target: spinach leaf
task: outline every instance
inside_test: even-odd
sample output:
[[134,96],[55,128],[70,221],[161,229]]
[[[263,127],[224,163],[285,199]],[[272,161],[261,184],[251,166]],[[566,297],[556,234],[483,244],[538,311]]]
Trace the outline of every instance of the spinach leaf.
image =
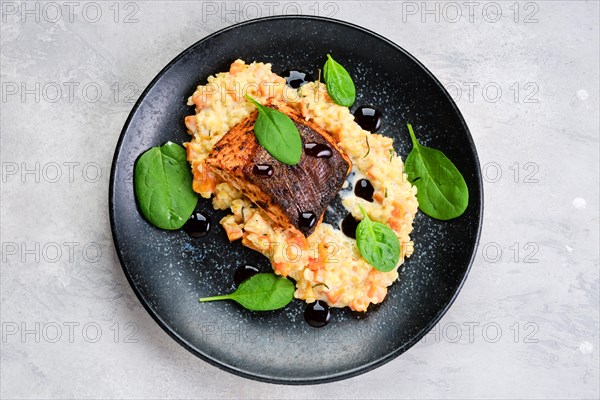
[[181,228],[186,222],[196,207],[198,199],[192,188],[192,176],[189,165],[186,159],[186,150],[173,142],[168,142],[161,147],[154,147],[145,152],[136,162],[134,172],[134,186],[136,198],[141,212],[146,219],[154,225],[162,229],[173,230]]
[[328,92],[333,101],[339,105],[347,107],[351,107],[355,101],[356,95],[356,91],[354,83],[351,77],[345,68],[337,62],[328,54],[328,59],[325,64],[323,70],[324,78]]
[[407,124],[413,145],[412,149],[405,162],[405,170],[411,183],[417,187],[417,197],[420,209],[426,214],[436,219],[445,220],[456,218],[463,214],[467,207],[469,198],[468,188],[463,177],[456,167],[441,151],[423,146],[418,143],[411,125]]
[[295,289],[294,285],[290,280],[272,273],[262,273],[253,276],[240,284],[236,291],[230,294],[210,297],[200,298],[199,302],[205,302],[221,300],[234,300],[245,308],[254,311],[267,311],[279,309],[284,307],[292,301]]
[[300,160],[302,153],[302,141],[298,129],[292,120],[285,114],[277,110],[262,105],[246,94],[247,100],[251,102],[258,108],[259,114],[254,127],[254,131],[258,141],[274,158],[288,165],[296,165]]
[[376,269],[382,272],[388,272],[393,270],[396,266],[400,258],[400,242],[393,230],[386,225],[381,223],[372,221],[363,209],[359,206],[365,218],[357,225],[356,234],[357,245],[360,253],[365,260]]

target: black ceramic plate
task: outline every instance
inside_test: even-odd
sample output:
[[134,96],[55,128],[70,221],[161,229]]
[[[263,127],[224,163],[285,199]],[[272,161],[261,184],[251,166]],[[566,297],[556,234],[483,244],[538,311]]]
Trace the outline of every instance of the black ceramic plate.
[[[141,302],[161,327],[183,346],[201,358],[223,369],[249,378],[278,383],[303,384],[338,380],[368,371],[396,357],[411,347],[437,323],[456,297],[466,277],[476,250],[482,218],[482,186],[477,154],[467,126],[456,106],[442,86],[429,71],[407,52],[385,38],[354,25],[330,19],[298,16],[257,19],[224,29],[196,43],[176,58],[152,81],[131,112],[117,145],[110,182],[110,216],[115,245],[125,274]],[[436,221],[419,212],[414,224],[415,253],[402,267],[399,280],[391,287],[385,301],[360,318],[346,309],[334,309],[331,323],[322,329],[311,328],[303,319],[304,303],[295,299],[285,310],[254,314],[231,302],[198,303],[198,297],[233,291],[233,274],[238,266],[249,262],[265,272],[272,271],[267,259],[237,242],[230,244],[218,222],[224,214],[212,210],[209,201],[200,200],[198,208],[211,217],[213,227],[208,237],[193,240],[182,231],[162,231],[146,222],[136,208],[133,186],[133,170],[136,159],[149,148],[170,141],[181,143],[189,140],[183,122],[184,117],[194,113],[185,101],[209,75],[228,70],[229,64],[238,58],[272,63],[275,72],[299,68],[316,76],[329,53],[345,66],[355,81],[358,95],[354,108],[368,103],[384,111],[381,133],[392,136],[398,154],[405,158],[412,147],[405,124],[411,122],[423,144],[441,149],[463,173],[470,191],[470,202],[464,216],[448,222]]]

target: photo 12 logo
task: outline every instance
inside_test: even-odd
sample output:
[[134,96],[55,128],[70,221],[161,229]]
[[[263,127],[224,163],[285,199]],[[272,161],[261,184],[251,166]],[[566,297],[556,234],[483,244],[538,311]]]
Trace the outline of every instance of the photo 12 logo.
[[539,85],[535,82],[510,82],[506,84],[495,82],[448,82],[443,85],[456,102],[463,101],[471,103],[479,102],[482,100],[487,103],[498,103],[503,99],[508,102],[528,104],[532,103],[536,104],[540,102],[537,96],[540,90]]
[[426,334],[421,341],[422,344],[431,343],[438,343],[442,342],[456,344],[461,344],[474,343],[479,340],[488,343],[496,343],[503,339],[515,343],[536,344],[540,341],[537,336],[540,330],[539,324],[535,322],[523,321],[516,321],[508,323],[501,323],[494,321],[479,322],[471,321],[464,322],[450,322],[437,324],[433,329]]
[[81,243],[76,241],[59,243],[57,242],[21,242],[3,241],[1,244],[2,263],[6,263],[12,261],[24,263],[30,263],[34,262],[38,264],[42,262],[54,264],[62,261],[72,263],[78,260],[82,260],[88,263],[98,263],[102,257],[102,244],[95,242]]
[[504,20],[513,22],[517,24],[524,24],[539,23],[537,16],[540,9],[537,2],[489,2],[467,1],[461,2],[451,1],[447,2],[433,1],[406,1],[402,3],[401,18],[402,22],[420,21],[422,23],[457,23],[461,22],[476,23],[481,21],[487,23],[496,23]]
[[62,2],[46,1],[2,1],[0,8],[0,12],[2,16],[2,23],[18,23],[22,24],[33,23],[73,23],[77,21],[83,21],[89,23],[97,23],[103,20],[110,21],[116,23],[125,23],[127,24],[139,22],[138,15],[140,8],[138,2],[117,2],[111,1],[93,2],[66,1]]
[[92,81],[84,82],[77,82],[73,81],[65,82],[50,81],[44,82],[19,82],[3,81],[0,86],[1,99],[2,103],[57,103],[61,102],[72,103],[79,101],[92,104],[100,102],[105,102],[133,104],[141,93],[144,88],[133,82],[96,82]]
[[283,15],[307,15],[329,17],[335,17],[339,11],[339,3],[331,1],[265,1],[261,2],[249,1],[202,1],[201,6],[202,22],[207,22],[216,19],[222,22],[236,23],[252,19],[270,16]]
[[230,345],[251,345],[257,343],[285,343],[289,344],[308,343],[314,345],[326,347],[332,344],[340,342],[342,331],[333,327],[328,327],[328,329],[294,330],[278,330],[271,326],[264,329],[260,329],[247,324],[234,324],[217,321],[210,322],[205,321],[198,323],[196,330],[200,336],[201,340],[208,343],[218,343]]
[[129,322],[122,324],[118,322],[114,322],[108,326],[103,326],[103,324],[93,321],[85,322],[56,322],[52,321],[46,322],[24,322],[4,321],[1,326],[2,334],[2,343],[10,343],[14,342],[27,343],[74,343],[78,342],[93,343],[99,342],[104,338],[114,343],[139,343],[139,339],[136,337],[139,331],[139,327],[137,323]]
[[1,180],[3,184],[14,182],[18,182],[23,184],[30,183],[72,183],[84,181],[86,183],[98,183],[101,179],[103,175],[102,167],[97,162],[90,162],[82,163],[74,161],[59,162],[53,161],[41,163],[40,162],[20,163],[7,161],[1,163]]

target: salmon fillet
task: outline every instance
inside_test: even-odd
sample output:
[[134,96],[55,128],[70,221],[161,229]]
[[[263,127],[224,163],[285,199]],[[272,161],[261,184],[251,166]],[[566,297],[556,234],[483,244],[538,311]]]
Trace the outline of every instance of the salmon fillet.
[[[206,161],[214,173],[243,192],[245,196],[265,212],[277,224],[287,229],[296,229],[306,236],[310,235],[322,220],[325,210],[341,188],[352,167],[350,159],[344,154],[330,135],[311,121],[307,121],[294,109],[281,102],[274,102],[267,105],[284,113],[294,122],[301,136],[305,151],[307,144],[312,147],[313,143],[327,146],[331,152],[331,157],[317,157],[309,155],[304,151],[298,164],[294,166],[287,165],[275,159],[258,143],[253,130],[258,114],[257,110],[246,119],[235,126],[216,143]],[[260,175],[252,171],[255,165],[268,165],[274,170],[271,176]],[[314,216],[315,224],[307,224],[307,217]]]

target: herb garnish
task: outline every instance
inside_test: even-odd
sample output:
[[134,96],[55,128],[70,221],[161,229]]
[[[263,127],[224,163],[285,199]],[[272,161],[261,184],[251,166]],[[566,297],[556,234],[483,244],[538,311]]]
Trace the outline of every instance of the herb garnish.
[[328,54],[328,59],[325,64],[323,70],[324,78],[329,95],[335,103],[342,106],[349,107],[353,105],[356,97],[356,91],[354,83],[351,77],[345,68],[337,62]]
[[262,105],[246,94],[245,98],[257,107],[259,114],[254,127],[254,132],[260,145],[266,149],[275,159],[289,165],[296,165],[300,160],[302,153],[302,141],[298,129],[292,120],[285,114],[277,110]]
[[456,167],[441,151],[420,145],[417,140],[411,125],[407,124],[413,145],[413,148],[406,159],[405,170],[411,183],[417,187],[417,197],[420,209],[426,214],[436,219],[445,220],[456,218],[463,214],[467,207],[469,198],[468,188],[463,177]]
[[186,150],[173,142],[168,142],[160,147],[154,147],[146,151],[136,162],[134,172],[134,182],[135,195],[142,215],[154,225],[162,229],[173,230],[181,228],[187,221],[196,207],[198,199],[192,188],[192,176],[189,165],[186,159]]
[[370,153],[371,149],[370,144],[368,138],[368,136],[365,136],[366,140],[366,144],[368,148],[367,153],[361,158],[366,158]]
[[386,225],[381,223],[372,221],[368,216],[362,207],[359,207],[365,218],[357,225],[356,234],[357,246],[362,257],[371,265],[376,269],[382,272],[388,272],[393,270],[396,266],[400,258],[400,242],[393,230]]
[[312,289],[315,289],[316,287],[323,286],[327,288],[329,291],[329,287],[324,283],[318,283],[314,285],[313,284]]
[[205,302],[221,300],[234,300],[245,308],[252,311],[269,311],[279,309],[284,307],[292,301],[295,289],[294,285],[290,280],[272,273],[260,273],[241,283],[237,289],[232,294],[201,298],[200,297],[199,302]]

